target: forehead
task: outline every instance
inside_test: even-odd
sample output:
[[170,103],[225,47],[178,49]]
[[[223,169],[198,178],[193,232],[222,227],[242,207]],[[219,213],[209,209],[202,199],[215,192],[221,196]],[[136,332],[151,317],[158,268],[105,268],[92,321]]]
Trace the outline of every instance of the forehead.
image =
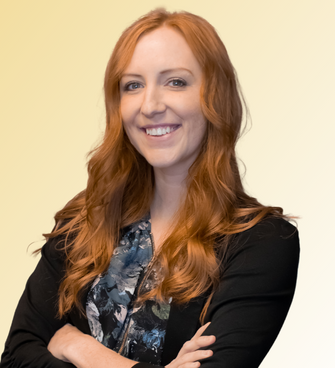
[[182,67],[190,69],[196,73],[201,73],[201,68],[191,49],[183,36],[178,31],[168,27],[162,27],[141,36],[135,48],[133,55],[129,64],[124,73],[132,72],[135,68],[139,72],[143,68],[155,71],[158,69],[182,68]]

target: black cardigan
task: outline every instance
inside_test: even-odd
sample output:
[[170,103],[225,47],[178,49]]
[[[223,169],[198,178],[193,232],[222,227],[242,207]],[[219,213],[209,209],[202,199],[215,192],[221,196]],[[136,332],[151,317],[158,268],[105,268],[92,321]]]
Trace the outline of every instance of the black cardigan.
[[[229,248],[219,287],[214,295],[206,316],[205,322],[212,321],[203,335],[216,335],[216,342],[210,347],[213,351],[213,356],[202,361],[201,368],[253,368],[258,367],[275,340],[286,317],[294,294],[299,256],[299,242],[297,229],[283,219],[268,218],[246,231],[237,235]],[[57,359],[46,349],[53,334],[66,323],[70,323],[86,334],[90,334],[87,319],[74,309],[67,317],[60,320],[56,318],[57,308],[57,293],[60,282],[64,274],[64,255],[54,247],[60,239],[55,238],[48,241],[42,249],[42,256],[35,270],[28,280],[25,290],[19,302],[0,363],[0,368],[17,368],[21,367],[42,368],[67,368],[75,366]],[[162,358],[162,365],[168,364],[175,358],[183,344],[191,338],[200,326],[199,321],[200,312],[205,302],[205,297],[200,297],[183,306],[172,304],[166,334]],[[137,368],[150,368],[154,366],[145,362],[133,364]],[[86,293],[81,301],[85,305]]]

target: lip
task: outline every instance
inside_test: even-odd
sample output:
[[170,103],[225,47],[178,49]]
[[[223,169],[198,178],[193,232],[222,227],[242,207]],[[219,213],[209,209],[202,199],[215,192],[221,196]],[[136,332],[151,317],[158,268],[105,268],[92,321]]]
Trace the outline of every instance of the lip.
[[163,128],[170,127],[170,128],[175,127],[178,129],[181,125],[182,124],[150,124],[140,127],[140,129],[145,131],[147,129],[151,129],[155,128],[155,129],[159,128]]

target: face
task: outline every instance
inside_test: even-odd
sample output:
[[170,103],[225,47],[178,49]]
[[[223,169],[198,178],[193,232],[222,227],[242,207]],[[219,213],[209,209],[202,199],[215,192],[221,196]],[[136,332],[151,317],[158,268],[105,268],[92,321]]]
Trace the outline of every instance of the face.
[[156,169],[167,170],[172,173],[180,173],[189,169],[199,153],[202,141],[206,131],[206,122],[200,107],[200,89],[202,81],[202,71],[199,64],[183,36],[171,28],[163,27],[142,36],[138,42],[131,60],[123,75],[120,83],[121,101],[121,112],[125,130],[131,142],[141,155]]

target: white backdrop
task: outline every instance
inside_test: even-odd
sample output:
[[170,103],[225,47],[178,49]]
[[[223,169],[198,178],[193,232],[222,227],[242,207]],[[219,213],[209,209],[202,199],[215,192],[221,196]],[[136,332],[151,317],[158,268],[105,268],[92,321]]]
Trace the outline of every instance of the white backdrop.
[[145,1],[81,0],[49,2],[41,0],[0,0],[1,80],[0,84],[1,164],[1,246],[0,269],[1,276],[0,351],[3,346],[17,302],[38,259],[30,256],[30,252],[43,244],[41,233],[50,231],[53,226],[53,216],[68,200],[85,187],[86,180],[85,155],[100,138],[104,128],[104,115],[102,85],[105,66],[114,45],[123,29],[144,13],[158,6],[165,6],[169,10],[186,10],[202,16],[215,26],[224,42],[238,73],[252,116],[252,128],[241,140],[238,151],[247,168],[245,183],[248,192],[265,204],[281,205],[287,213],[297,215],[301,240],[301,261],[296,295],[286,322],[274,346],[262,364],[261,368],[335,367],[333,351],[335,322],[334,315],[334,240],[332,235],[335,181],[333,171],[334,164],[335,104],[334,2],[325,0],[207,0],[203,2],[180,0]]

